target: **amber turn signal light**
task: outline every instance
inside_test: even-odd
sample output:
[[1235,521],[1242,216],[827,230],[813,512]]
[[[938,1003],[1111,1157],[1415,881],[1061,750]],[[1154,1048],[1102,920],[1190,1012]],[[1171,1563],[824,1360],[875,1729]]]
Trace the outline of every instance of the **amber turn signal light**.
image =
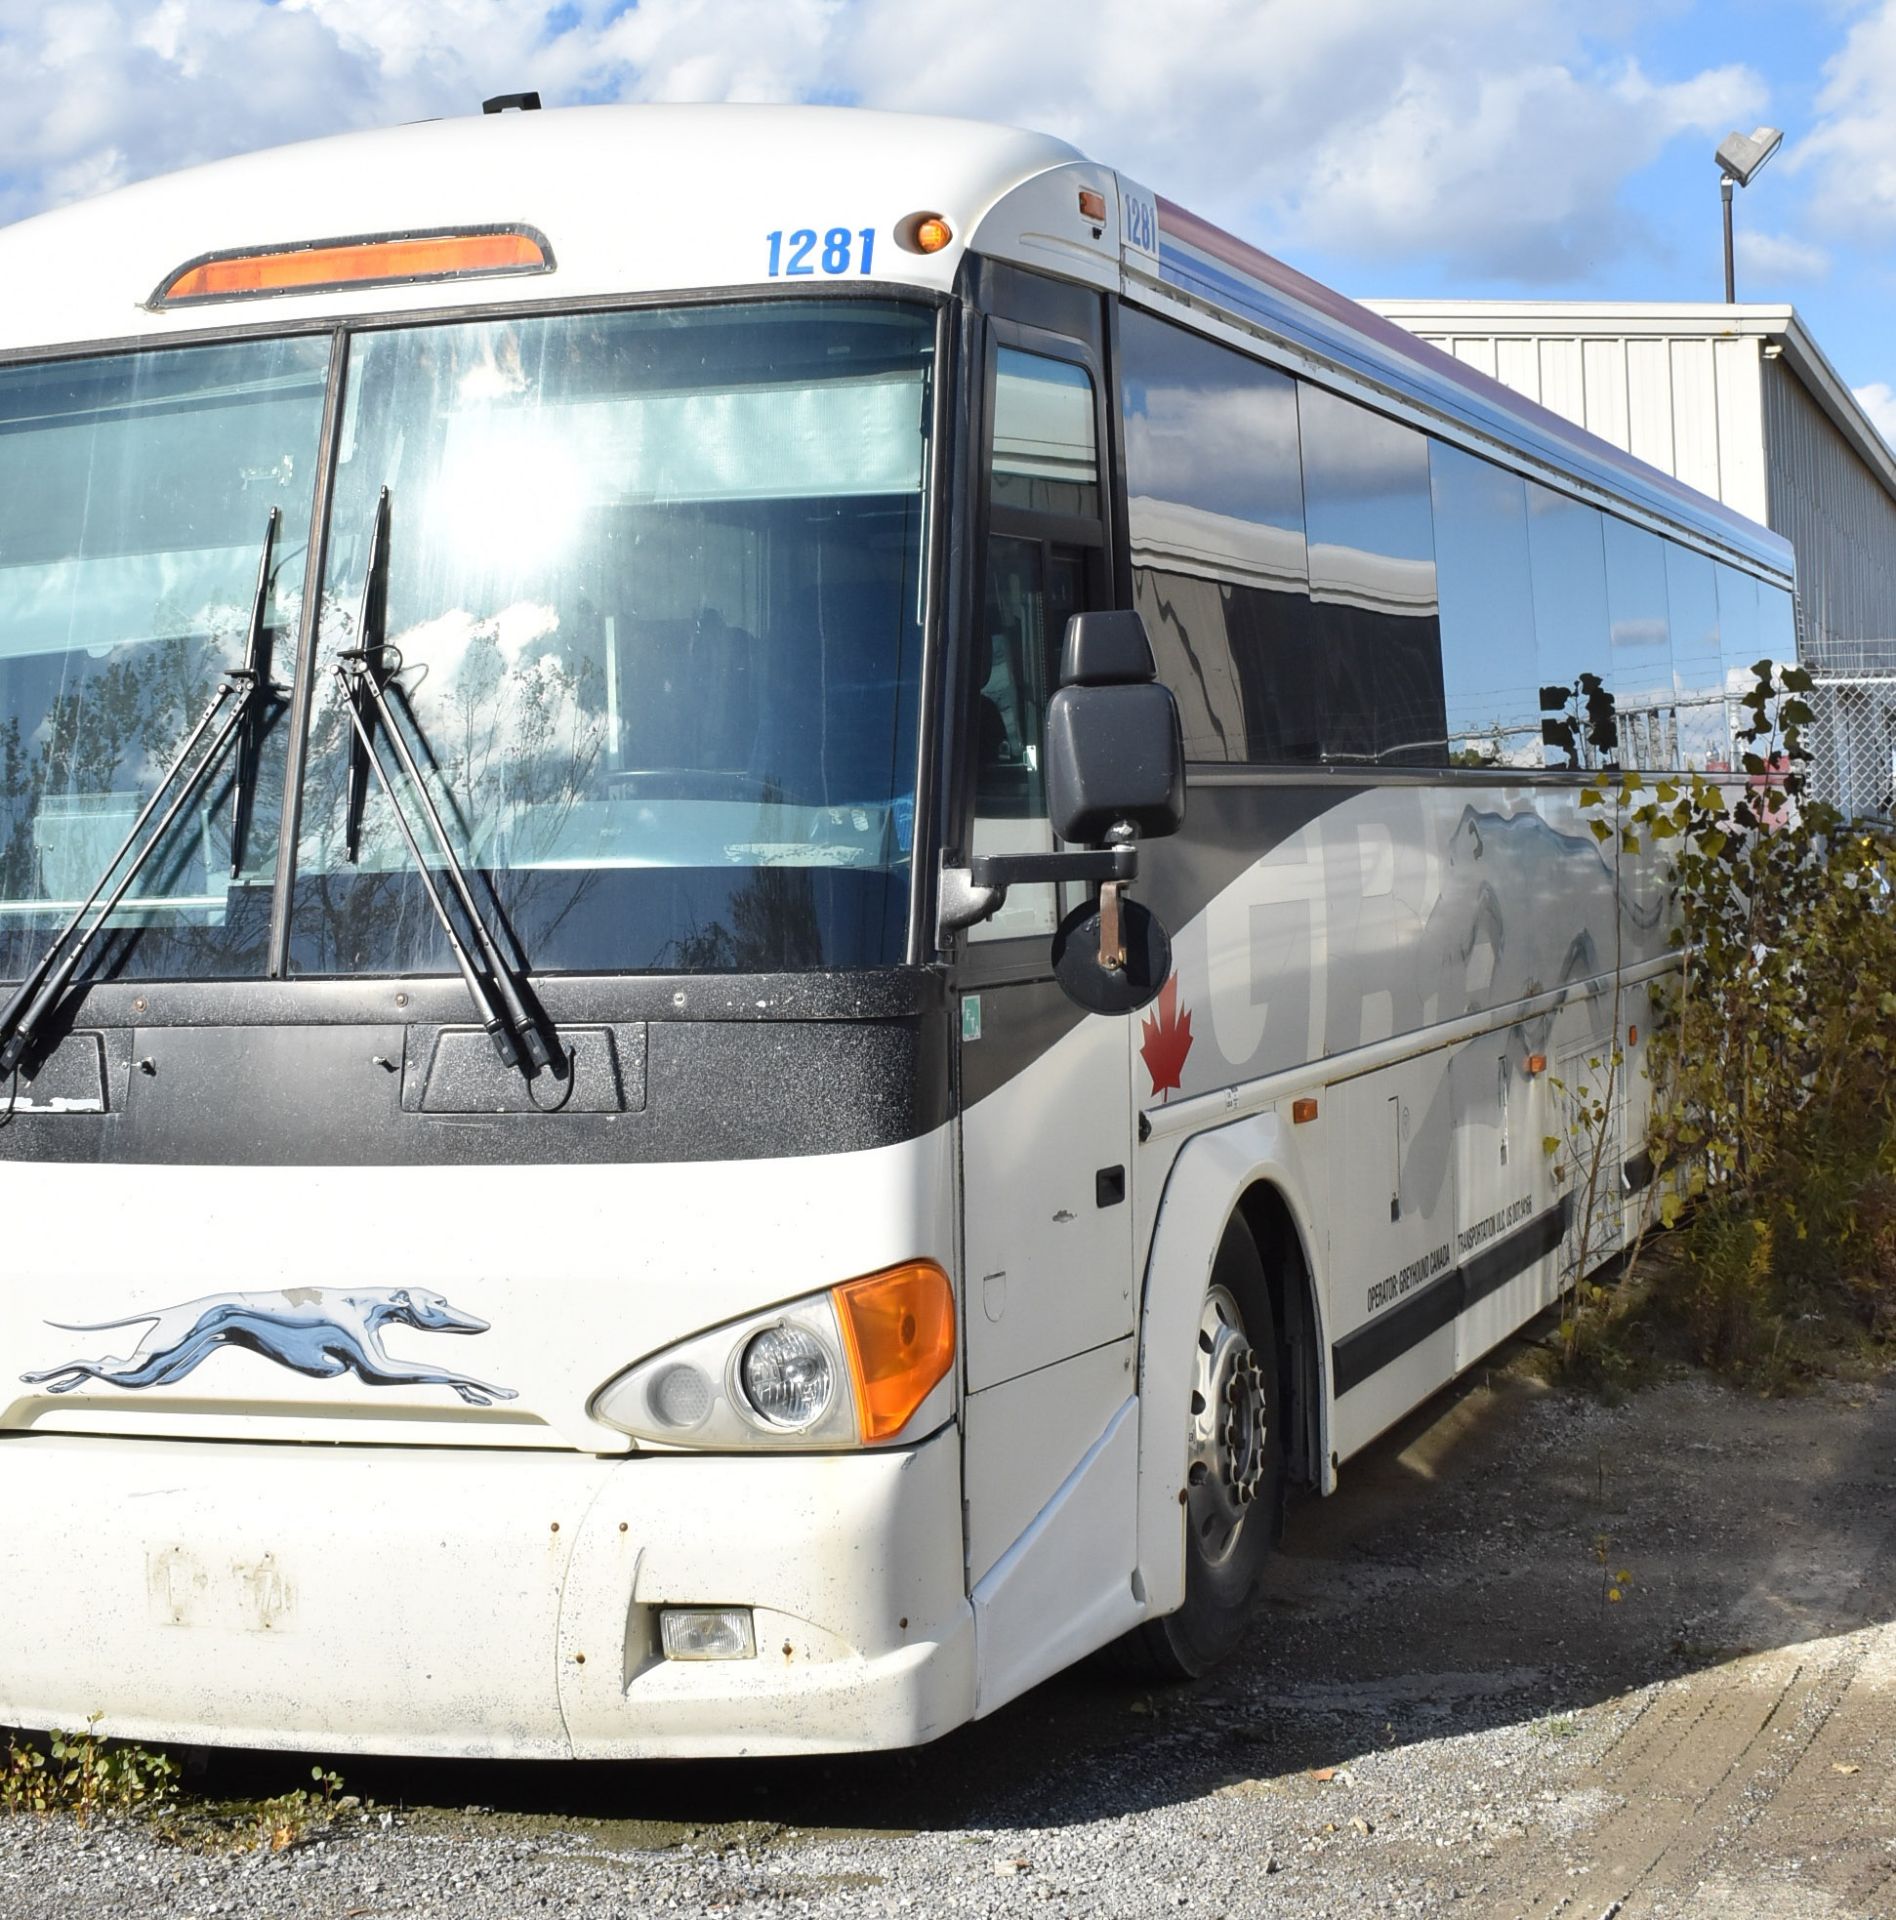
[[554,263],[548,241],[532,227],[510,226],[406,233],[238,250],[201,257],[178,268],[162,282],[147,304],[156,309],[269,295],[552,271]]
[[1318,1101],[1310,1096],[1294,1100],[1292,1104],[1292,1118],[1294,1123],[1301,1124],[1313,1121],[1318,1117],[1319,1108]]
[[1534,1053],[1526,1056],[1525,1069],[1527,1076],[1536,1076],[1546,1071],[1547,1063],[1546,1056],[1541,1053]]
[[888,1439],[904,1427],[952,1366],[955,1348],[954,1302],[947,1274],[932,1262],[913,1262],[833,1288],[855,1399],[862,1441]]

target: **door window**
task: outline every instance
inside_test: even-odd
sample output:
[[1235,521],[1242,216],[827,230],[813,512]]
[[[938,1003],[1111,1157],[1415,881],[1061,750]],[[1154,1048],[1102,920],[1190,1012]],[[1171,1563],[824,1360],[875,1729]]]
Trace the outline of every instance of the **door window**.
[[[1069,616],[1086,605],[1087,548],[1073,541],[1052,538],[1053,524],[1099,512],[1098,456],[1091,376],[1078,365],[1004,347],[998,355],[992,493],[995,525],[988,549],[982,629],[986,644],[975,702],[976,774],[972,848],[976,855],[1046,852],[1055,847],[1045,797],[1042,748],[1044,715],[1057,681],[1059,654]],[[1057,887],[1039,883],[1011,889],[1003,909],[970,931],[980,940],[1050,935],[1058,921]]]

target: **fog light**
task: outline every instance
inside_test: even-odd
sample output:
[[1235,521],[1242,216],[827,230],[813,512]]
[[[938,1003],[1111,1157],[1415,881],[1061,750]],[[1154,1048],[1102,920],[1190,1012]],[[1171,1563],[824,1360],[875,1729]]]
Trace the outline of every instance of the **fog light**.
[[666,1659],[694,1661],[746,1659],[755,1657],[755,1641],[751,1611],[747,1608],[700,1609],[668,1608],[660,1610],[661,1643]]

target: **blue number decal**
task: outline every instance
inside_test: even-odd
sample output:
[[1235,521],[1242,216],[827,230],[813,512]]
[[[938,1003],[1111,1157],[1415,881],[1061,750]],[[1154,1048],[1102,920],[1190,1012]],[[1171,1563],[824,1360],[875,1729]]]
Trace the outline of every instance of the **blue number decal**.
[[[856,272],[865,276],[872,272],[875,235],[874,228],[850,229],[838,225],[820,234],[820,270],[824,275],[838,276]],[[786,234],[781,228],[765,235],[768,249],[767,277],[814,275],[819,269],[810,259],[819,247],[818,229],[802,227]],[[860,239],[860,253],[855,247]]]

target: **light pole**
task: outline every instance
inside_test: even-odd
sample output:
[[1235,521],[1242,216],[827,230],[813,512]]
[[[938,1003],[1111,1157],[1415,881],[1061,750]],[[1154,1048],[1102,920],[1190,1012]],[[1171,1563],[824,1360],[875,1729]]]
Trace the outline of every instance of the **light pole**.
[[1746,187],[1776,151],[1782,142],[1782,130],[1759,126],[1748,136],[1733,130],[1718,148],[1715,156],[1721,171],[1721,191],[1723,216],[1725,302],[1735,304],[1735,282],[1733,240],[1733,186]]

